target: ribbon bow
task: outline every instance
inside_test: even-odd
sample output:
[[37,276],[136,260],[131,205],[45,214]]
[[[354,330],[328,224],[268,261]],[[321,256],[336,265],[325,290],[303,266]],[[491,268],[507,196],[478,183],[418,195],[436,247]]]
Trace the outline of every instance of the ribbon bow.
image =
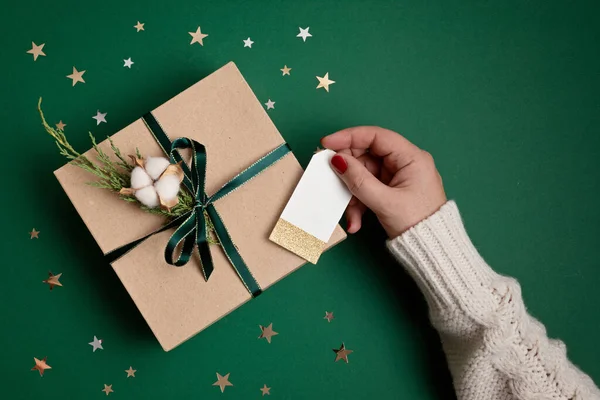
[[[187,138],[177,138],[172,143],[152,113],[147,113],[142,119],[162,149],[170,158],[172,162],[180,162],[184,173],[183,183],[196,201],[193,209],[171,221],[160,229],[119,249],[119,253],[124,248],[130,249],[152,235],[173,228],[177,228],[169,240],[165,249],[165,260],[168,264],[176,266],[183,266],[189,261],[196,247],[200,256],[200,261],[204,277],[207,281],[214,269],[212,257],[209,249],[207,217],[214,227],[214,232],[226,256],[249,292],[254,297],[261,293],[261,289],[232,240],[220,216],[213,203],[233,192],[284,157],[291,150],[285,142],[255,162],[226,183],[214,195],[208,196],[205,191],[205,186],[207,155],[205,146],[194,140]],[[191,148],[192,155],[190,167],[184,162],[178,150]],[[183,241],[182,250],[174,261],[174,254],[176,249]]]

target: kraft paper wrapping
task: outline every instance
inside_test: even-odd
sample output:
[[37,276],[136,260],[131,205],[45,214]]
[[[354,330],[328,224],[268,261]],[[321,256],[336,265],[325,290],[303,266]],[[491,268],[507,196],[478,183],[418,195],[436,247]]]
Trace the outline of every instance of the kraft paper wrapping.
[[[208,282],[204,280],[196,253],[190,262],[181,268],[168,265],[164,260],[164,250],[172,230],[151,237],[114,262],[112,266],[163,348],[169,351],[249,300],[250,295],[218,246],[211,246],[215,269]],[[234,63],[230,62],[220,69],[152,111],[170,138],[188,137],[206,145],[208,159],[207,166],[206,192],[211,195],[232,177],[284,141]],[[306,261],[272,242],[268,238],[302,173],[302,168],[291,153],[235,192],[214,203],[240,252],[261,287],[265,289],[303,265]],[[149,233],[160,227],[164,219],[141,211],[137,205],[125,202],[107,190],[91,187],[85,184],[95,177],[79,168],[68,164],[55,171],[55,175],[103,252],[107,253]],[[144,156],[165,156],[142,121],[137,120],[111,137],[124,154],[134,154],[136,146]],[[328,248],[344,239],[346,233],[338,226],[327,244]],[[99,144],[108,154],[112,154],[108,142]],[[93,149],[85,154],[94,160]]]

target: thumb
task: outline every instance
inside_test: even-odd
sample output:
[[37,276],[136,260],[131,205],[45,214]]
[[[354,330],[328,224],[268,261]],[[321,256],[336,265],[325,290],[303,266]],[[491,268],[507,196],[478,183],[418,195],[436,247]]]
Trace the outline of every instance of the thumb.
[[331,158],[331,164],[334,170],[346,185],[352,194],[365,205],[374,211],[376,211],[381,208],[382,202],[385,197],[386,186],[381,182],[358,160],[351,155],[338,153]]

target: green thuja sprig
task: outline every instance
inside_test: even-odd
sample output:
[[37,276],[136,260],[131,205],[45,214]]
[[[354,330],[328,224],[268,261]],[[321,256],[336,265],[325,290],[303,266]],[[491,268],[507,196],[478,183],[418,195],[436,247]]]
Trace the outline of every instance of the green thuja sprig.
[[[125,201],[136,204],[145,212],[165,217],[167,221],[180,216],[192,210],[194,206],[194,199],[188,191],[182,188],[179,192],[178,197],[179,201],[177,205],[168,210],[160,208],[149,208],[140,203],[134,196],[123,195],[119,193],[122,188],[128,187],[131,172],[134,167],[128,163],[117,146],[113,143],[112,139],[108,137],[111,149],[118,161],[113,161],[98,145],[94,136],[89,133],[93,149],[96,154],[97,163],[92,162],[87,156],[76,151],[68,141],[63,131],[52,127],[47,122],[41,109],[42,97],[38,103],[38,110],[44,127],[47,133],[53,137],[61,155],[68,159],[71,164],[81,168],[99,178],[94,181],[87,182],[88,185],[109,190],[116,193]],[[209,231],[214,231],[211,221],[205,216]],[[212,233],[209,239],[210,243],[218,243]],[[136,157],[143,158],[138,150],[136,147]]]

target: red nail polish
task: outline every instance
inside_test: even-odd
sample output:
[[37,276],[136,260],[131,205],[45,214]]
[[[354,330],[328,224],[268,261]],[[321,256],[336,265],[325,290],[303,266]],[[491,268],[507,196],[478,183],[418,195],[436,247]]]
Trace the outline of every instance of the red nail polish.
[[350,229],[351,225],[350,221],[348,221],[346,227],[346,231],[348,231]]
[[332,157],[331,162],[332,166],[336,169],[338,173],[343,174],[347,170],[348,166],[348,165],[343,157],[337,154]]

